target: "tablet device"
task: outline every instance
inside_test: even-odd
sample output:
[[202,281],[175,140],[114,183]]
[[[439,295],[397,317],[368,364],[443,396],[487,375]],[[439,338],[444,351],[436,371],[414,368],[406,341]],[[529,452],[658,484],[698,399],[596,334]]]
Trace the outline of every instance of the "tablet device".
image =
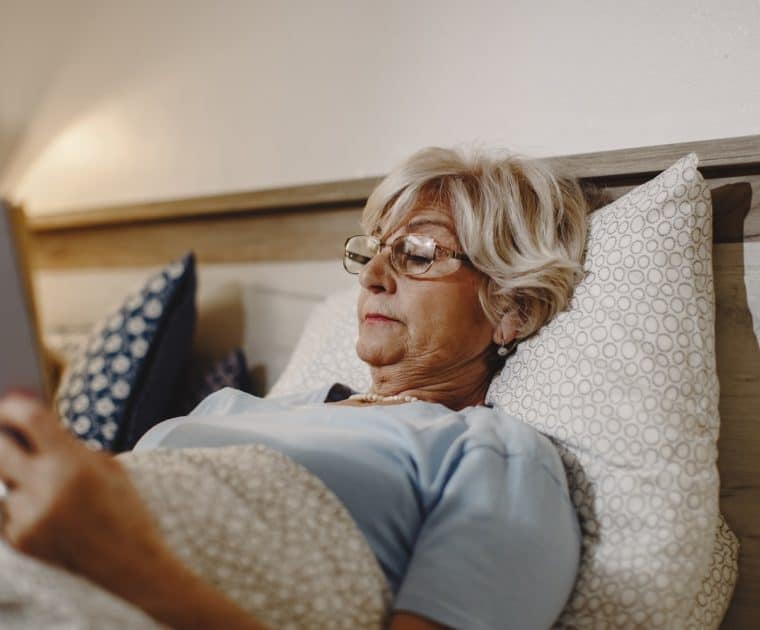
[[11,389],[23,389],[39,396],[49,403],[50,399],[49,383],[36,314],[29,267],[26,230],[23,211],[0,199],[0,396]]

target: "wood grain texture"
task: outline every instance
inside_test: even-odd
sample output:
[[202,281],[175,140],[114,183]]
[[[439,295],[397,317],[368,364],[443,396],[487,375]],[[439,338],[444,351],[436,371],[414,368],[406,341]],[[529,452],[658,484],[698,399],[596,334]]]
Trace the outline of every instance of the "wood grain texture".
[[371,177],[331,182],[284,187],[253,191],[195,197],[190,198],[101,207],[92,207],[59,212],[54,214],[29,216],[29,228],[36,232],[118,224],[126,224],[225,214],[268,212],[278,209],[286,211],[305,211],[326,206],[352,206],[359,202],[361,206],[380,178]]
[[[156,221],[213,214],[250,213],[277,209],[290,210],[314,208],[323,205],[362,205],[382,176],[338,181],[198,197],[102,207],[79,208],[53,214],[32,216],[29,221],[30,229],[38,232],[104,225]],[[635,148],[546,158],[547,163],[570,176],[611,185],[616,181],[641,183],[653,173],[660,171],[685,154],[695,151],[700,157],[700,166],[703,172],[718,175],[730,168],[736,175],[757,173],[760,168],[760,135]]]
[[701,171],[717,172],[729,169],[736,173],[746,172],[760,164],[760,135],[670,144],[647,147],[639,147],[609,151],[553,157],[547,159],[554,167],[572,176],[585,179],[600,180],[607,178],[622,179],[637,175],[647,175],[661,171],[681,157],[692,152],[698,153]]
[[[758,598],[758,590],[760,586],[752,576],[760,575],[760,541],[756,538],[743,537],[739,558],[740,578],[736,586],[732,600],[721,625],[721,630],[756,630],[760,624],[760,598]],[[722,507],[725,507],[725,503],[721,502]]]
[[[721,509],[727,521],[740,540],[739,578],[729,611],[722,626],[727,629],[742,628],[756,628],[760,617],[760,348],[753,330],[752,316],[748,307],[747,284],[753,289],[760,289],[760,275],[751,272],[760,266],[760,246],[756,245],[747,253],[742,243],[727,243],[714,246],[713,259],[716,305],[716,359],[721,389],[719,406],[721,421],[718,463],[721,481]],[[753,266],[748,277],[745,265],[749,262]]]
[[159,265],[178,257],[189,250],[195,251],[199,263],[317,260],[340,258],[346,237],[361,231],[359,224],[361,208],[342,207],[314,209],[304,212],[260,212],[249,214],[200,216],[180,221],[165,220],[147,223],[113,224],[74,228],[62,231],[33,231],[33,264],[39,269],[97,268]]
[[[361,203],[352,205],[320,206],[297,210],[226,214],[202,214],[175,220],[168,219],[122,223],[83,225],[62,230],[52,229],[32,231],[34,266],[40,269],[66,269],[91,267],[156,266],[193,248],[200,262],[248,262],[252,261],[326,259],[339,257],[344,238],[360,231]],[[714,181],[715,243],[760,240],[760,175],[754,181],[743,178],[719,178]],[[615,199],[632,188],[628,185],[603,189]]]

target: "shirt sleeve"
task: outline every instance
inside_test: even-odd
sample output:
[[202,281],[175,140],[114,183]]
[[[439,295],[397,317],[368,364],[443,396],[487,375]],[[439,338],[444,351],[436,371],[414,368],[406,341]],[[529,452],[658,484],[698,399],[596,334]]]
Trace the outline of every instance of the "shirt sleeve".
[[[580,556],[580,533],[576,514],[569,499],[565,477],[556,479],[557,461],[546,464],[535,454],[507,455],[490,446],[475,446],[464,452],[450,473],[438,501],[428,514],[420,529],[406,573],[392,608],[422,615],[449,627],[471,630],[524,629],[549,628],[560,614],[573,586]],[[553,456],[560,459],[552,447]]]

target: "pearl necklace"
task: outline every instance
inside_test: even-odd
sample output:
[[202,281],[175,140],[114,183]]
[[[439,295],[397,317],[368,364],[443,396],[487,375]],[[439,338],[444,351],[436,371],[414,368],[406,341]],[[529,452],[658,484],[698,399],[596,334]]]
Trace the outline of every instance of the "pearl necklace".
[[348,400],[354,400],[360,402],[408,402],[413,402],[421,400],[415,396],[407,395],[403,396],[397,395],[384,396],[382,395],[367,392],[365,393],[359,393],[349,396]]

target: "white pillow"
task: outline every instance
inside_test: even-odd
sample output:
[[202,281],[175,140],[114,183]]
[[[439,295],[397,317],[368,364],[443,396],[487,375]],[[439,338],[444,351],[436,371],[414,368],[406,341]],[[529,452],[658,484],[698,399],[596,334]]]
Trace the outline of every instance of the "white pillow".
[[[717,627],[727,607],[736,577],[737,540],[718,513],[717,439],[719,426],[717,377],[714,353],[714,302],[711,259],[712,215],[709,189],[696,169],[697,157],[691,153],[652,180],[591,215],[585,279],[579,284],[569,309],[521,345],[493,381],[487,398],[552,438],[562,454],[583,531],[583,555],[576,587],[557,625],[561,627]],[[362,391],[369,386],[369,371],[355,354],[357,289],[333,295],[314,311],[287,367],[269,395],[283,395],[339,381]]]
[[358,333],[358,323],[356,311],[359,288],[358,284],[354,287],[332,294],[314,308],[307,321],[301,336],[284,370],[268,393],[269,398],[313,390],[330,383],[341,382],[359,391],[367,391],[371,382],[369,367],[357,355],[355,347]]

